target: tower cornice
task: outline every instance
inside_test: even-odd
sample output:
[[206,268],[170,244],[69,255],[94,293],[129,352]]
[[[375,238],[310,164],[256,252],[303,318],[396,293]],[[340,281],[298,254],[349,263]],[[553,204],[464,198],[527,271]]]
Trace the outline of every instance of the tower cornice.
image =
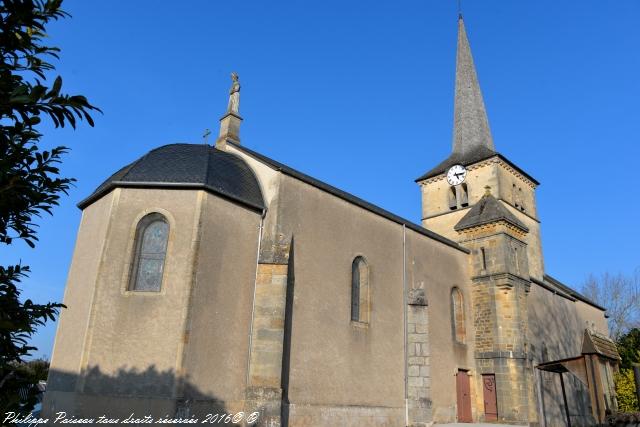
[[[470,171],[485,166],[492,164],[497,164],[510,172],[524,183],[531,188],[535,189],[540,183],[500,153],[493,153],[491,156],[470,164],[460,163]],[[427,185],[445,179],[448,167],[439,166],[415,181],[420,185]],[[452,166],[456,162],[451,162]],[[441,169],[443,170],[437,172],[435,171]]]

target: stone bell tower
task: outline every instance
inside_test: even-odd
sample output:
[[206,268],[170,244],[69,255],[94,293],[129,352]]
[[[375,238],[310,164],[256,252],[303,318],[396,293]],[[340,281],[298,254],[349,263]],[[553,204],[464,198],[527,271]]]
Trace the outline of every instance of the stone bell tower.
[[[527,352],[527,297],[530,286],[526,238],[530,229],[491,194],[491,190],[488,185],[484,194],[454,227],[460,243],[471,250],[469,269],[472,281],[472,307],[475,337],[474,357],[476,361],[478,394],[483,398],[485,412],[482,419],[510,422],[529,422],[529,409],[531,394],[531,385]],[[486,401],[497,403],[496,412],[486,410]],[[487,391],[484,383],[488,378],[492,383],[492,389]]]
[[[498,420],[506,422],[531,422],[536,417],[532,410],[531,370],[527,350],[527,299],[531,277],[543,280],[544,270],[535,198],[535,192],[538,182],[495,149],[487,115],[463,19],[461,14],[458,20],[458,36],[455,87],[453,146],[449,157],[416,180],[422,191],[422,220],[423,226],[451,239],[470,249],[469,272],[472,283],[472,313],[474,326],[476,371],[475,382],[477,401],[477,413],[480,420]],[[497,411],[488,410],[488,400],[497,403]],[[492,385],[489,391],[485,390],[485,380],[490,380]]]
[[[450,156],[415,181],[421,186],[422,198],[422,225],[455,241],[459,237],[453,226],[483,197],[485,186],[490,185],[495,198],[509,211],[529,228],[526,238],[530,275],[542,281],[544,270],[540,234],[540,222],[537,216],[535,190],[539,183],[503,155],[495,150],[487,115],[463,19],[461,15],[458,20],[458,36],[455,87],[453,139],[453,148]],[[447,181],[447,173],[453,165],[462,165],[466,170],[466,177],[462,183],[452,184]]]

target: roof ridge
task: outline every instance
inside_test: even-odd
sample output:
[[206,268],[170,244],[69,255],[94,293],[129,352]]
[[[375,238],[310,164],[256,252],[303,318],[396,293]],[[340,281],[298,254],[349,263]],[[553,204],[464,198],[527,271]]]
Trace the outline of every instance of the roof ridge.
[[523,223],[498,200],[492,194],[487,193],[466,213],[454,227],[454,230],[458,231],[494,222],[505,221],[522,230],[528,232],[529,228]]

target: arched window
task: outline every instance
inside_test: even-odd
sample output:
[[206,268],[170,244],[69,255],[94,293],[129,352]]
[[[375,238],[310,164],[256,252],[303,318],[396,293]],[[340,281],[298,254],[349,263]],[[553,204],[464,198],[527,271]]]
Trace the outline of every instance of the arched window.
[[162,282],[164,265],[166,254],[169,230],[169,225],[165,217],[157,213],[152,213],[142,218],[138,224],[136,232],[135,243],[135,249],[132,266],[132,272],[130,278],[129,290],[138,291],[160,291]]
[[369,321],[369,271],[368,266],[365,260],[362,256],[358,256],[353,260],[352,267],[351,298],[351,320],[354,321],[366,323]]
[[460,343],[465,343],[465,326],[464,303],[463,296],[460,290],[456,287],[453,287],[451,294],[452,320],[452,324],[453,334],[456,341]]
[[457,209],[457,200],[456,189],[453,185],[449,188],[448,195],[448,203],[450,210],[454,210]]
[[460,185],[461,192],[460,193],[460,206],[462,207],[466,207],[469,205],[468,196],[468,188],[466,183],[464,183]]

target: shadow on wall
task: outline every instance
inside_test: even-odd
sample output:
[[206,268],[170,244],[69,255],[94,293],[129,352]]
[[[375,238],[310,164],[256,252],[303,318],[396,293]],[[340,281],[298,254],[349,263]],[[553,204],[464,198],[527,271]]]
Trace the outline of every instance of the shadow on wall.
[[[232,426],[257,426],[257,415],[250,417],[251,412],[244,414],[244,401],[226,402],[209,393],[204,392],[190,382],[188,377],[183,379],[176,376],[173,370],[159,371],[153,365],[144,370],[121,368],[113,375],[103,373],[98,366],[90,367],[83,376],[55,370],[50,371],[42,409],[42,416],[54,420],[59,412],[66,412],[66,419],[77,418],[92,418],[97,419],[102,416],[109,419],[118,419],[122,421],[130,417],[140,420],[137,424],[146,424],[143,417],[151,417],[156,421],[161,418],[196,418],[201,423],[220,423]],[[216,380],[213,372],[212,381]]]
[[[543,292],[543,299],[529,305],[529,327],[532,346],[530,350],[533,358],[532,363],[534,367],[541,363],[575,357],[581,355],[584,330],[586,326],[572,305],[574,303],[556,296],[548,296]],[[542,372],[535,368],[534,377],[542,395],[542,401],[539,407],[544,413],[547,426],[566,425],[565,407],[561,387],[559,374],[550,372]],[[588,388],[571,373],[564,373],[567,400],[572,426],[591,426],[595,425],[592,414]]]
[[[571,422],[572,427],[590,427],[598,425],[592,415],[588,388],[570,373],[563,373]],[[565,408],[562,393],[559,374],[550,372],[540,372],[540,376],[542,383],[542,389],[545,407],[545,418],[548,426],[553,426],[557,423],[562,426],[566,426],[566,419]]]

